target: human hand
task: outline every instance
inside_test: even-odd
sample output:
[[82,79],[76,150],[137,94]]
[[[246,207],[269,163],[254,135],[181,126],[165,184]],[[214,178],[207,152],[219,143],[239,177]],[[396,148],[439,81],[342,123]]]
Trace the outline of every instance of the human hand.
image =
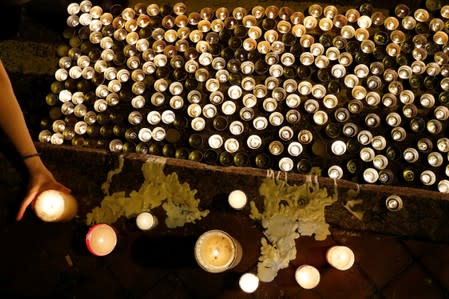
[[57,190],[65,193],[69,193],[72,191],[60,183],[56,180],[48,169],[44,168],[36,171],[30,171],[30,175],[27,193],[20,206],[19,211],[16,217],[16,220],[19,221],[22,219],[25,212],[29,205],[34,203],[34,201],[39,194],[44,191],[49,190]]

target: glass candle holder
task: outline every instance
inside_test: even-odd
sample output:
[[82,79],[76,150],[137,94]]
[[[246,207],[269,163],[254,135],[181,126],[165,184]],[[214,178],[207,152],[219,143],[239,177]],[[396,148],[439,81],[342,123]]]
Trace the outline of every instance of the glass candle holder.
[[[430,152],[433,148],[433,142],[428,138],[420,138],[417,143],[417,149],[421,152],[425,153]],[[438,149],[442,152],[445,152],[440,149]]]
[[164,140],[166,136],[166,132],[164,128],[160,127],[154,127],[152,131],[152,138],[157,141],[162,141]]
[[357,141],[362,145],[367,145],[371,143],[373,137],[371,132],[367,130],[361,130],[357,135]]
[[442,193],[449,193],[449,180],[444,179],[444,180],[439,181],[438,186],[438,191]]
[[373,149],[380,151],[384,150],[387,144],[385,137],[378,135],[376,136],[374,136],[372,140],[372,145]]
[[349,122],[344,124],[342,130],[343,134],[347,137],[353,137],[357,135],[359,131],[359,129],[357,125],[353,123]]
[[290,156],[296,157],[300,155],[303,151],[303,146],[298,142],[292,142],[288,145],[287,152],[288,152]]
[[42,130],[39,134],[38,138],[39,142],[48,143],[50,143],[51,137],[52,134],[50,130]]
[[313,136],[312,132],[306,129],[302,129],[298,134],[298,141],[302,144],[310,144],[313,140]]
[[273,141],[269,144],[268,149],[270,153],[271,154],[275,156],[279,156],[284,150],[284,146],[280,141],[274,140],[276,141]]
[[345,86],[349,88],[353,88],[355,86],[359,84],[359,79],[356,75],[352,74],[349,74],[344,77],[344,82]]
[[436,180],[436,176],[434,172],[430,170],[424,170],[420,175],[420,181],[421,181],[423,185],[430,186],[434,184],[435,184]]
[[209,230],[201,235],[196,241],[194,249],[195,258],[199,266],[204,270],[211,273],[218,273],[226,271],[235,267],[240,262],[242,255],[242,247],[238,241],[227,233],[220,230]]
[[248,148],[249,148],[253,150],[260,148],[260,147],[262,144],[262,139],[257,135],[249,135],[247,139],[247,144]]
[[[334,116],[337,121],[341,123],[345,123],[349,120],[350,116],[350,113],[348,109],[343,107],[340,107],[336,109],[334,113]],[[333,103],[332,101],[332,105],[337,104],[339,103],[337,102],[336,104],[335,100]],[[328,101],[328,105],[330,105],[330,101]],[[331,107],[330,109],[332,109]]]
[[[159,124],[161,120],[161,116],[159,112],[157,111],[150,111],[147,116],[147,122],[152,125],[157,125]],[[200,114],[201,112],[201,107],[200,109]]]
[[229,130],[232,135],[236,136],[241,135],[244,131],[245,128],[242,122],[238,121],[233,121],[229,126]]
[[343,170],[340,166],[336,165],[332,165],[328,170],[328,177],[332,179],[341,179],[343,176]]
[[437,106],[434,110],[434,115],[437,120],[447,120],[449,117],[449,108],[448,108],[445,106]]

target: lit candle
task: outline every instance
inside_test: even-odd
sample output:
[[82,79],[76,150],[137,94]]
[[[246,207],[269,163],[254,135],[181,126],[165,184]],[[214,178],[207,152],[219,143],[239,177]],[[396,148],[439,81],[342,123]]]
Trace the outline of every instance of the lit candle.
[[103,256],[107,255],[113,251],[117,243],[117,236],[115,230],[110,226],[106,224],[98,224],[91,227],[88,232],[85,239],[88,250],[93,254],[97,256]]
[[150,213],[148,212],[141,212],[136,218],[136,223],[138,228],[142,230],[149,230],[157,225],[157,218]]
[[299,267],[298,267],[295,273],[295,278],[297,282],[302,288],[307,289],[311,289],[316,287],[320,281],[320,274],[318,270],[314,267],[309,265],[303,265]]
[[54,190],[48,190],[39,194],[34,203],[34,210],[37,216],[42,220],[48,222],[52,222],[67,221],[72,219],[76,214],[78,205],[76,199],[69,194],[60,191]]
[[386,202],[387,209],[394,212],[397,211],[401,210],[403,206],[402,198],[396,195],[391,195],[387,197]]
[[329,264],[339,270],[347,270],[353,266],[355,259],[353,251],[349,248],[345,246],[333,246],[327,251],[326,258]]
[[224,231],[216,230],[210,230],[201,235],[196,242],[194,250],[196,261],[206,272],[216,273],[223,272],[236,266],[240,262],[242,254],[242,249],[240,243]]
[[251,293],[255,292],[259,285],[259,279],[255,274],[251,273],[246,273],[242,275],[239,280],[239,285],[242,290],[247,293]]
[[228,196],[228,201],[230,206],[235,209],[241,209],[246,205],[247,201],[247,197],[245,193],[243,191],[239,190],[233,190]]

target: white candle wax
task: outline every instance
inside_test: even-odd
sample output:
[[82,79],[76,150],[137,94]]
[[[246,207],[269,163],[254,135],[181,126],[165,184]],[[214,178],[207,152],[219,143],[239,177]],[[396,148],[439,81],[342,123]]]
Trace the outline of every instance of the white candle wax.
[[295,278],[297,282],[302,288],[306,289],[310,289],[315,288],[318,284],[320,280],[320,274],[318,270],[314,267],[309,265],[303,265],[299,267],[298,267],[295,273]]
[[231,207],[235,209],[241,209],[246,205],[247,201],[247,197],[245,193],[243,191],[239,190],[233,190],[228,196],[228,202]]
[[69,194],[60,191],[54,190],[48,190],[39,194],[34,203],[34,210],[37,216],[42,220],[47,222],[51,222],[66,221],[71,220],[76,214],[78,205],[74,197]]
[[256,291],[259,285],[259,279],[255,274],[251,273],[246,273],[242,275],[239,280],[239,285],[242,290],[247,293],[252,293]]
[[149,230],[157,225],[157,218],[150,213],[148,212],[141,212],[136,218],[136,223],[138,228],[142,230]]
[[236,266],[241,260],[242,251],[239,242],[223,231],[217,230],[210,230],[201,235],[196,242],[194,250],[196,259],[199,265],[206,271],[213,273],[223,272]]
[[117,236],[115,230],[110,226],[106,224],[98,224],[91,227],[88,232],[86,236],[86,245],[89,251],[93,254],[97,256],[103,256],[107,255],[113,251],[117,243]]
[[326,258],[329,264],[339,270],[347,270],[353,266],[355,259],[353,251],[349,248],[345,246],[333,246],[327,251]]

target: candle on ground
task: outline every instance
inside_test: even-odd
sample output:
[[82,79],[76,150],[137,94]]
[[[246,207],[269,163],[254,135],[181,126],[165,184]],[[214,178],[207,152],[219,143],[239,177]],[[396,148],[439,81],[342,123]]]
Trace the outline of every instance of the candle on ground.
[[326,258],[329,264],[339,270],[347,270],[353,266],[355,259],[353,251],[349,248],[345,246],[333,246],[327,251]]
[[117,236],[115,231],[110,225],[104,224],[96,224],[91,227],[88,232],[85,239],[88,250],[93,254],[97,256],[103,256],[107,255],[113,251],[117,243]]
[[311,289],[316,287],[320,281],[320,274],[318,270],[314,267],[310,265],[303,265],[299,267],[298,267],[295,273],[295,278],[297,282],[302,288],[307,289]]
[[247,201],[247,197],[245,193],[243,191],[239,190],[233,190],[228,196],[228,202],[231,207],[235,209],[241,209],[246,205]]
[[238,241],[225,232],[220,230],[210,230],[201,235],[196,242],[194,250],[196,261],[206,272],[216,273],[223,272],[236,266],[240,262],[242,253],[241,246]]
[[60,191],[54,190],[48,190],[39,194],[36,199],[34,203],[34,210],[37,216],[42,220],[46,222],[52,222],[67,221],[72,219],[76,214],[78,205],[76,199],[71,195]]
[[259,285],[259,279],[255,274],[251,273],[246,273],[242,275],[239,280],[239,285],[242,290],[247,293],[252,293],[256,291]]
[[157,219],[155,216],[148,212],[141,212],[136,218],[136,223],[138,228],[142,230],[149,230],[157,225]]
[[403,206],[402,198],[396,195],[391,195],[387,197],[386,201],[386,205],[387,209],[393,212],[395,212],[401,210]]

